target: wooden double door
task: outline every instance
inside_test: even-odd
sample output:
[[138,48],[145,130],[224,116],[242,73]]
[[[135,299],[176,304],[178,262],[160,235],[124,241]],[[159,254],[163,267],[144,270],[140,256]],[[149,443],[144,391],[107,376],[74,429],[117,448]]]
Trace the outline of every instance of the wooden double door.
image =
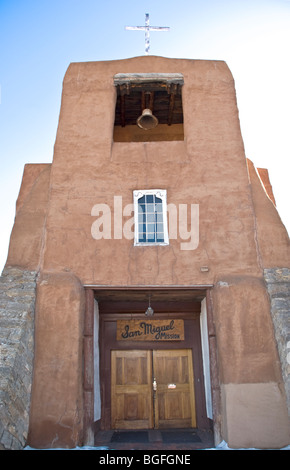
[[111,424],[113,429],[139,429],[196,427],[196,421],[192,353],[192,349],[176,349],[172,350],[111,350]]

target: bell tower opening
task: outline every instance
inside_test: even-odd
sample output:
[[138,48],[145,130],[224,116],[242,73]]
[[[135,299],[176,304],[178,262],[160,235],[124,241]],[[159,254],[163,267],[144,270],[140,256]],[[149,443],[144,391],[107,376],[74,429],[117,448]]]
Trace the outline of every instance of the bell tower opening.
[[164,141],[177,141],[184,140],[182,95],[181,90],[184,82],[182,73],[166,73],[124,74],[121,73],[114,76],[114,83],[117,93],[114,128],[114,142],[141,142]]

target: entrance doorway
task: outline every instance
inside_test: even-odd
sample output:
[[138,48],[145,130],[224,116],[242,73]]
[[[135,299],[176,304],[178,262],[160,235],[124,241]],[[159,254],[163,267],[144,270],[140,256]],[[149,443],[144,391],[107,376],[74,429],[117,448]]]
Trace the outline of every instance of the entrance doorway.
[[196,421],[192,349],[174,349],[144,350],[111,350],[111,423],[112,429],[146,429],[183,428],[196,427]]
[[[84,329],[84,442],[91,445],[94,434],[112,432],[118,427],[124,432],[135,425],[135,429],[142,428],[148,429],[149,435],[162,432],[153,428],[172,427],[171,433],[175,433],[176,426],[189,426],[184,422],[191,419],[195,430],[211,430],[213,426],[218,440],[220,436],[219,422],[212,421],[211,391],[217,417],[220,409],[219,400],[220,392],[217,373],[216,342],[214,327],[212,320],[212,307],[210,289],[184,289],[176,288],[151,290],[151,305],[154,310],[154,319],[171,324],[172,320],[176,323],[182,320],[185,334],[179,337],[145,338],[136,333],[136,328],[132,329],[136,334],[120,339],[120,333],[125,331],[117,326],[125,320],[130,322],[147,319],[144,313],[148,307],[148,289],[92,289],[88,287],[86,291],[86,305]],[[177,355],[183,350],[187,351],[187,359],[183,357],[181,361],[181,370],[187,360],[191,363],[186,374],[192,374],[192,380],[180,382],[166,371],[164,384],[156,374],[157,391],[153,394],[154,371],[158,369],[158,361],[162,363],[162,354],[166,355],[166,363],[171,371],[177,370]],[[141,379],[134,379],[128,391],[128,383],[120,381],[120,374],[126,375],[121,352],[127,351],[129,355],[126,360],[131,360],[131,369],[142,372]],[[178,383],[185,388],[189,383],[192,388],[188,400],[188,391],[182,396],[187,396],[186,403],[191,403],[191,414],[187,416],[177,411],[183,401],[177,395],[172,401],[173,393],[181,391]],[[122,412],[122,400],[126,402],[126,412]],[[138,359],[136,367],[136,350],[142,359]],[[140,388],[134,397],[134,387]],[[209,331],[204,327],[209,320]],[[183,424],[178,424],[179,419],[183,420]],[[163,384],[166,390],[161,393]],[[142,362],[147,366],[141,367]],[[115,373],[111,374],[114,367]],[[173,354],[171,358],[169,352]]]

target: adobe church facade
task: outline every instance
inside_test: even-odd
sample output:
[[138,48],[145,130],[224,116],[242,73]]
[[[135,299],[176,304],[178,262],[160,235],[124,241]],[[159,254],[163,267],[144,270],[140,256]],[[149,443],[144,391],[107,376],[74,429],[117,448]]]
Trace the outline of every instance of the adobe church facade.
[[280,448],[289,444],[289,417],[290,401],[289,378],[289,289],[290,277],[289,236],[278,215],[266,170],[257,170],[245,156],[239,121],[233,78],[225,62],[175,59],[148,56],[116,61],[70,64],[64,79],[61,108],[52,164],[26,164],[18,199],[7,261],[1,278],[2,360],[0,443],[3,448],[19,448],[28,445],[41,448],[93,445],[95,430],[121,429],[184,428],[213,429],[215,445],[224,439],[230,447]]

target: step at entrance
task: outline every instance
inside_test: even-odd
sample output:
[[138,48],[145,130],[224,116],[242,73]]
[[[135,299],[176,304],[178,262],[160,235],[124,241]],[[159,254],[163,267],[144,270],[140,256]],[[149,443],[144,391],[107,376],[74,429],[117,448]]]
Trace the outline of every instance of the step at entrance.
[[167,444],[176,443],[191,443],[202,442],[196,431],[197,430],[182,430],[146,431],[118,431],[113,432],[110,442],[113,443],[139,443],[158,442],[162,442]]

